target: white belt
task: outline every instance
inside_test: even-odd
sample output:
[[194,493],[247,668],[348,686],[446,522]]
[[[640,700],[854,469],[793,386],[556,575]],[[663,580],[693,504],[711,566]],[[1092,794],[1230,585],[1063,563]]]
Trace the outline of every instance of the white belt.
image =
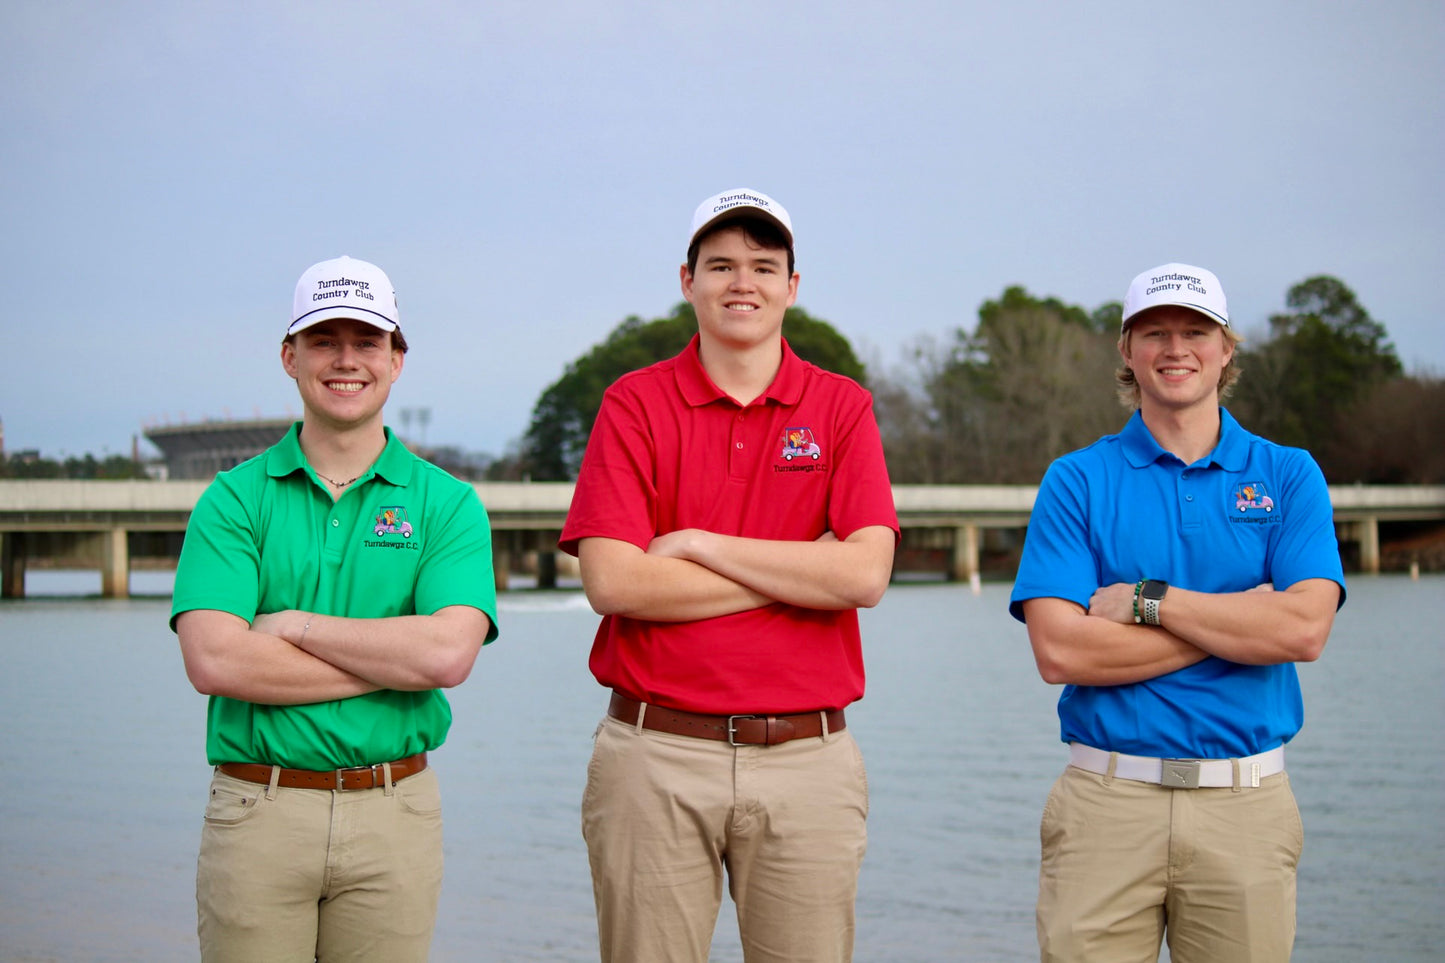
[[1115,777],[1161,785],[1167,788],[1210,788],[1259,787],[1261,778],[1284,771],[1284,751],[1282,746],[1260,754],[1236,759],[1165,759],[1113,753],[1078,743],[1070,743],[1070,765],[1093,773],[1108,774],[1112,755],[1115,760],[1112,773]]

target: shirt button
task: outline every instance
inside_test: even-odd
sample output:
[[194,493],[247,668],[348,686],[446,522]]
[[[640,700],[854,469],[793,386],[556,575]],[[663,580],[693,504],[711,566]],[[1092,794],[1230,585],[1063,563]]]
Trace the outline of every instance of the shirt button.
[[1186,495],[1186,501],[1191,502],[1195,499],[1193,495]]
[[332,528],[339,527],[339,519],[331,519]]
[[737,443],[736,444],[736,448],[741,449],[744,447],[743,443],[739,442]]

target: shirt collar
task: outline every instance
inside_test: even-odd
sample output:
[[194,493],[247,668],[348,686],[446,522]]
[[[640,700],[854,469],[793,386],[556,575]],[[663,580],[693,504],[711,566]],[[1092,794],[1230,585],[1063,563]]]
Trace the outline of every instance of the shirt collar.
[[[1243,470],[1248,452],[1248,435],[1225,408],[1220,407],[1220,438],[1214,449],[1204,460],[1209,464],[1231,471]],[[1119,435],[1125,456],[1131,466],[1141,468],[1152,464],[1162,456],[1174,457],[1157,443],[1143,422],[1141,413],[1137,408]]]
[[[676,358],[675,375],[679,389],[686,403],[695,408],[720,400],[729,399],[726,393],[713,382],[702,365],[699,352],[700,336],[694,335],[684,351]],[[772,401],[782,405],[793,405],[799,401],[803,387],[805,364],[792,350],[784,337],[782,341],[782,360],[776,376],[761,397],[763,401]]]
[[[373,473],[392,485],[403,486],[409,483],[414,467],[414,460],[405,446],[394,434],[390,428],[385,428],[386,445],[371,468],[358,479],[363,482]],[[267,472],[272,477],[284,477],[309,466],[299,442],[299,438],[303,423],[296,420],[281,440],[268,451],[266,466]]]

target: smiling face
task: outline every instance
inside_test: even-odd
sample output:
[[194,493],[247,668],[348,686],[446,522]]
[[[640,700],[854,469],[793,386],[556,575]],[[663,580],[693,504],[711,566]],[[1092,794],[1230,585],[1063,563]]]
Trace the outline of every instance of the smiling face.
[[1152,408],[1179,410],[1197,407],[1218,407],[1222,371],[1233,357],[1234,346],[1219,323],[1193,309],[1170,305],[1151,309],[1133,319],[1119,347],[1125,364],[1132,370],[1139,389],[1139,405],[1147,413]]
[[721,229],[701,240],[694,270],[681,267],[682,293],[695,309],[704,353],[710,345],[725,350],[742,351],[779,340],[785,311],[796,299],[799,274],[788,272],[789,257],[787,249],[760,246],[740,227]]
[[390,334],[363,322],[348,318],[321,322],[298,333],[283,343],[281,353],[283,367],[296,382],[303,402],[305,425],[340,431],[381,427],[382,411],[392,385],[402,370],[404,354],[393,343]]

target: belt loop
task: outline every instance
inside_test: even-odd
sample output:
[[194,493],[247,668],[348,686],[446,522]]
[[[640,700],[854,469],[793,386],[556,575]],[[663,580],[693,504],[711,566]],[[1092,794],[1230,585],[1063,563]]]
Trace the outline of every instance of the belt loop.
[[830,733],[827,716],[828,716],[827,710],[819,710],[821,738],[824,743],[828,742],[830,738]]
[[1232,772],[1232,792],[1237,793],[1241,792],[1241,768],[1240,759],[1231,757],[1230,761]]
[[269,782],[265,791],[265,795],[268,800],[275,800],[277,792],[277,788],[281,772],[281,767],[273,764],[271,771]]
[[1118,761],[1119,753],[1115,751],[1109,753],[1108,763],[1103,782],[1104,786],[1111,786],[1114,779]]
[[383,771],[384,787],[384,795],[389,797],[393,795],[394,789],[391,766],[391,762],[385,762],[380,765]]
[[636,734],[640,736],[644,727],[644,721],[648,705],[646,702],[640,702],[639,705],[637,719],[634,727]]

